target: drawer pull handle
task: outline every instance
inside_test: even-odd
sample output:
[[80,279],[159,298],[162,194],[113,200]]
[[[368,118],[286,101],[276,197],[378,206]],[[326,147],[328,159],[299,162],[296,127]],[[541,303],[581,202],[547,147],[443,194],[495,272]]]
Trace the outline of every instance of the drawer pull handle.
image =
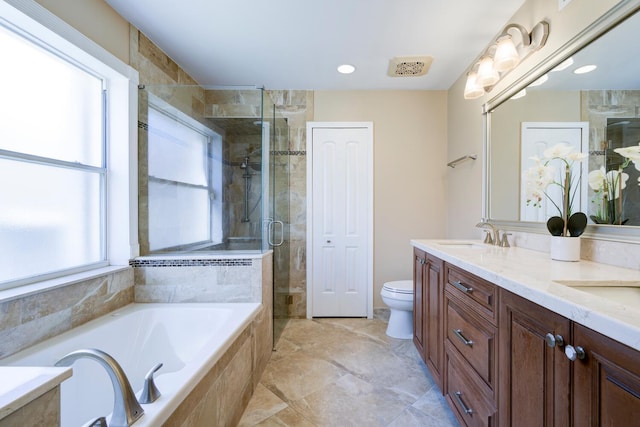
[[454,395],[459,404],[463,410],[464,413],[469,415],[473,414],[473,409],[466,406],[466,405],[462,399],[461,394],[463,394],[459,391],[455,391]]
[[453,333],[457,336],[464,345],[472,347],[473,345],[473,341],[471,340],[465,339],[467,338],[463,336],[462,331],[463,330],[457,329],[452,329]]
[[455,287],[463,292],[467,293],[471,293],[473,292],[473,288],[465,286],[461,281],[457,280],[452,283]]

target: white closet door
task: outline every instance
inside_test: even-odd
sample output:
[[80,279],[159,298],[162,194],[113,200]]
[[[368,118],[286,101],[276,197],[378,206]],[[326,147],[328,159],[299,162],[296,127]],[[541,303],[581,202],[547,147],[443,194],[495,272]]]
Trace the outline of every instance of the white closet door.
[[368,317],[368,300],[372,291],[369,256],[371,243],[370,229],[372,181],[369,171],[370,153],[372,145],[370,128],[313,128],[311,137],[312,143],[312,208],[311,243],[312,255],[311,267],[312,317]]

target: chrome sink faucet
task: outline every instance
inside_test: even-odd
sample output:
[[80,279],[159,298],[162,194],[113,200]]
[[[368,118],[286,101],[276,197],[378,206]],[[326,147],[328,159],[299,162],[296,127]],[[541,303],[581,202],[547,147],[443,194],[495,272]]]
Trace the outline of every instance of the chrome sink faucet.
[[144,411],[140,405],[123,370],[113,357],[103,351],[96,349],[81,349],[68,354],[56,362],[54,366],[71,366],[77,359],[86,358],[97,361],[107,372],[111,380],[114,392],[114,406],[112,416],[109,425],[111,427],[129,427],[143,415]]
[[478,228],[486,229],[490,227],[492,234],[487,234],[487,238],[485,239],[485,243],[496,245],[500,245],[499,230],[492,224],[484,220],[475,225]]

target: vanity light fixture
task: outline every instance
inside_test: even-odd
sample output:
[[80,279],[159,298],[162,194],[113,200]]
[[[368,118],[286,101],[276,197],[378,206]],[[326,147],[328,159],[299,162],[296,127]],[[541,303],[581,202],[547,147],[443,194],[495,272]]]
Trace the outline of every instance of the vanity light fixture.
[[464,91],[465,98],[470,99],[474,99],[484,95],[485,91],[483,87],[478,84],[477,79],[477,71],[472,71],[468,73]]
[[[475,99],[490,91],[500,80],[506,74],[513,69],[525,58],[545,45],[549,34],[549,24],[545,20],[536,24],[529,33],[521,24],[510,24],[505,27],[492,45],[487,48],[473,66],[467,76],[464,94],[465,99]],[[520,39],[518,45],[514,40],[514,35]]]
[[355,67],[352,65],[348,64],[344,64],[337,67],[337,71],[342,74],[350,74],[354,72],[355,71]]
[[576,74],[585,74],[593,71],[598,67],[595,65],[585,65],[574,70],[573,73]]

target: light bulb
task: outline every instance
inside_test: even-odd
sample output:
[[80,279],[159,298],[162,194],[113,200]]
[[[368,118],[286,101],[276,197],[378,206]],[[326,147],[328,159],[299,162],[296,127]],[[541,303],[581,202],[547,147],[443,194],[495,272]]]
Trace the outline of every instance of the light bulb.
[[467,80],[465,85],[464,94],[464,99],[475,99],[480,97],[485,94],[484,88],[480,86],[477,82],[477,74],[474,72],[472,72],[467,75]]
[[493,86],[499,81],[500,77],[498,73],[494,68],[493,59],[487,55],[481,58],[479,67],[477,75],[477,83],[484,87]]
[[498,38],[497,42],[496,51],[494,57],[494,69],[500,72],[505,72],[513,69],[519,62],[520,58],[510,35],[506,35]]

